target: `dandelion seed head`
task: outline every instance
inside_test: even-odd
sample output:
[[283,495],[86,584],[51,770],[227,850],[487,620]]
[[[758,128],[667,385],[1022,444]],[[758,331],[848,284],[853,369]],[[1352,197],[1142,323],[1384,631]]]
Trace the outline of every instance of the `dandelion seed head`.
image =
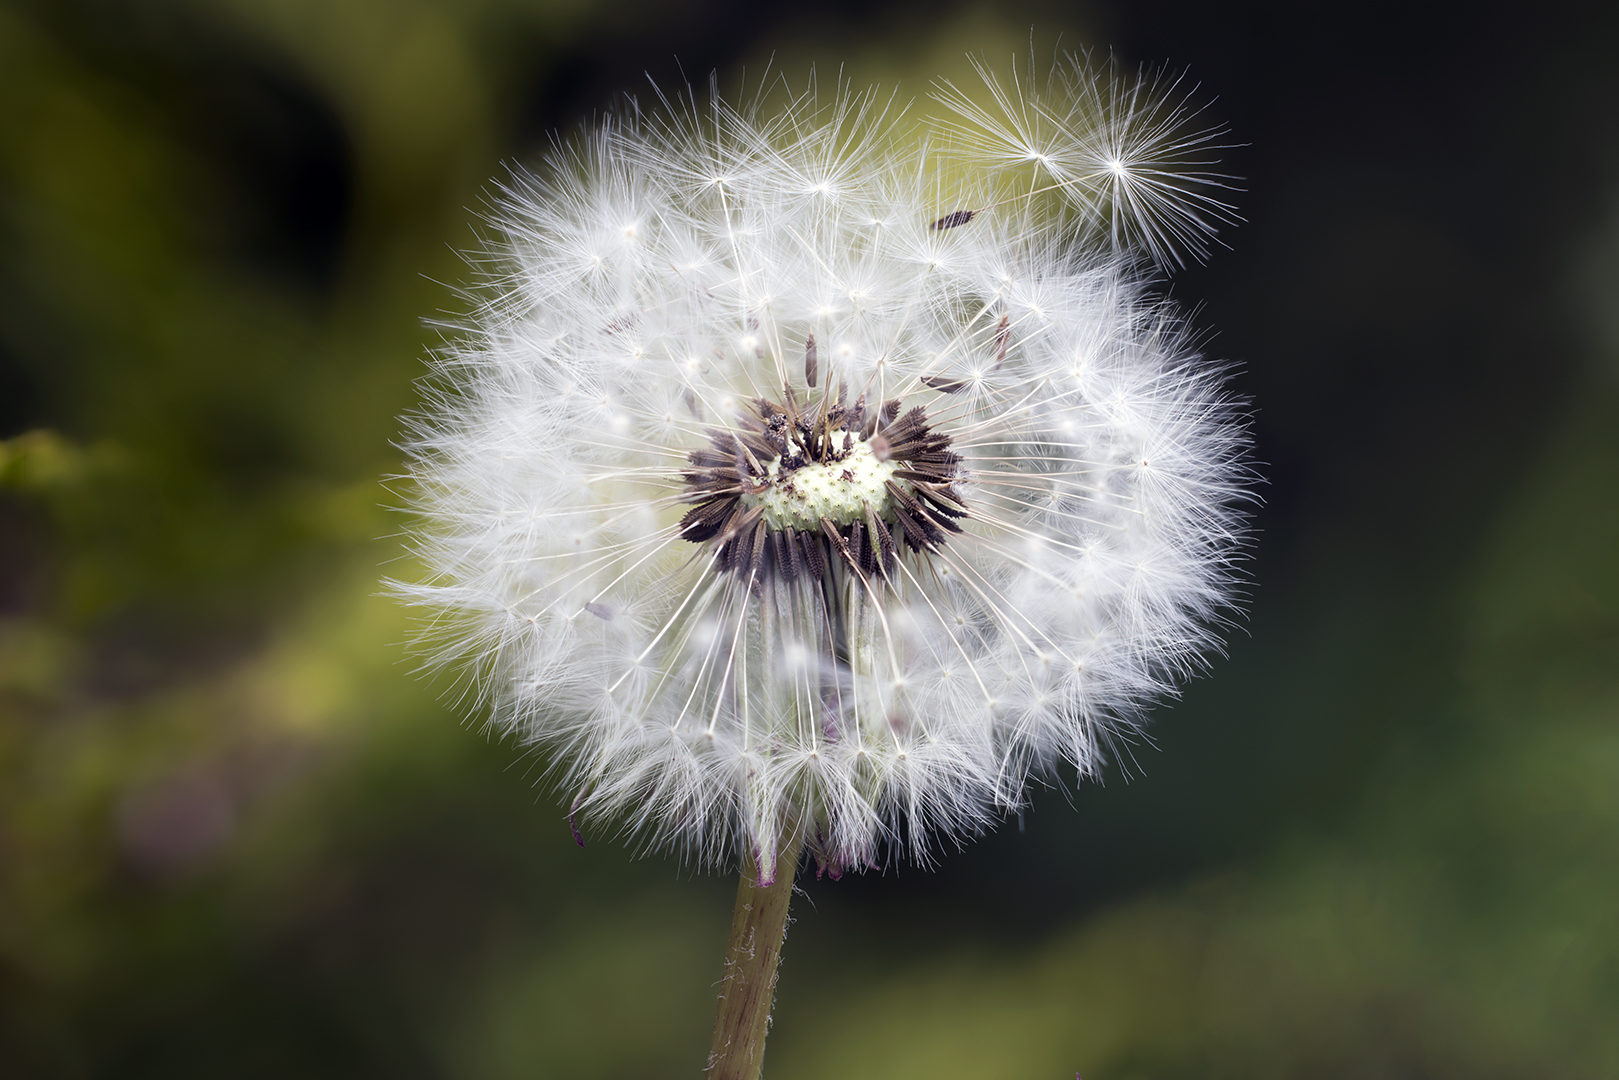
[[[423,578],[395,588],[427,613],[422,645],[433,667],[460,668],[493,727],[541,747],[577,821],[614,823],[646,841],[719,864],[754,851],[765,867],[793,834],[834,874],[961,841],[1021,802],[1030,775],[1065,761],[1090,777],[1141,724],[1144,709],[1198,669],[1227,616],[1248,488],[1243,424],[1177,313],[1152,293],[1144,268],[1175,240],[1208,236],[1161,187],[1189,190],[1139,144],[1178,112],[1075,69],[1064,85],[1091,88],[1083,131],[1074,109],[986,75],[993,113],[945,93],[953,134],[978,124],[976,169],[959,190],[985,198],[942,205],[929,142],[891,137],[899,118],[875,95],[799,96],[777,115],[694,97],[596,124],[506,191],[473,316],[440,358],[410,444]],[[1077,178],[1083,140],[1110,175],[1171,200],[1108,203],[1109,229],[1075,230],[1025,203],[994,205],[998,171],[1029,158],[1055,177]]]

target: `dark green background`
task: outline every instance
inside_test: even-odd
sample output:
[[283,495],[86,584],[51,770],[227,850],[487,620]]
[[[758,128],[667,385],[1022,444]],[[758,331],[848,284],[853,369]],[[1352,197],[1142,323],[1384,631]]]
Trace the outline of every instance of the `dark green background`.
[[400,574],[394,440],[436,333],[421,318],[450,313],[493,177],[625,90],[689,76],[837,69],[924,101],[931,75],[963,76],[969,48],[1002,62],[1036,38],[1184,68],[1238,143],[1229,164],[1247,179],[1231,250],[1171,281],[1251,399],[1267,504],[1257,517],[1246,625],[1103,788],[1054,781],[1026,814],[935,867],[805,885],[787,947],[768,1075],[793,1078],[1608,1077],[1619,1075],[1619,147],[1619,33],[1571,5],[868,4],[758,10],[742,3],[603,3],[590,0],[9,0],[0,6],[0,763],[0,1073],[8,1077],[695,1077],[704,1053],[732,885],[596,837],[579,851],[532,755],[489,741],[409,670],[406,614],[378,592],[381,575]]

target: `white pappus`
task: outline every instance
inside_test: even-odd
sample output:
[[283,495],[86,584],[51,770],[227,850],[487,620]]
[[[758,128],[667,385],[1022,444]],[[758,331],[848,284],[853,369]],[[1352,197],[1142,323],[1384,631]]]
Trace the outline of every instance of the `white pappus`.
[[1229,210],[1198,154],[1212,143],[1156,81],[1131,82],[1073,61],[1044,97],[987,76],[989,107],[946,85],[937,96],[950,118],[905,129],[873,95],[797,96],[776,112],[691,99],[598,122],[505,191],[474,313],[439,357],[409,443],[415,546],[426,572],[395,590],[428,611],[422,642],[434,664],[464,667],[493,726],[541,749],[575,817],[606,822],[713,863],[751,856],[768,882],[780,851],[801,842],[833,873],[962,838],[1021,800],[1031,776],[1063,760],[1094,776],[1143,711],[1200,666],[1229,607],[1249,483],[1244,422],[1176,311],[1150,291],[1155,267],[1194,254]]

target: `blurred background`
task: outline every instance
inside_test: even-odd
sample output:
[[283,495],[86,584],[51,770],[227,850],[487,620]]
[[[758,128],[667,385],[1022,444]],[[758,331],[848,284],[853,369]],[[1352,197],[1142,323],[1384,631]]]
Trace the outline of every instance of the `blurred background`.
[[1221,658],[1099,787],[1056,778],[1029,811],[936,867],[801,884],[767,1063],[771,1078],[1613,1077],[1619,1074],[1619,70],[1615,19],[1557,3],[1456,5],[857,0],[775,7],[712,0],[2,0],[0,25],[0,1074],[9,1077],[695,1078],[704,1056],[734,884],[598,837],[579,850],[532,754],[490,740],[410,671],[407,614],[379,593],[379,577],[402,573],[393,443],[436,335],[422,320],[457,313],[466,250],[505,166],[654,79],[839,71],[925,104],[931,77],[967,77],[969,49],[1000,63],[1061,44],[1189,71],[1211,116],[1231,127],[1246,220],[1210,263],[1170,280],[1252,401],[1267,502],[1257,517],[1247,618]]

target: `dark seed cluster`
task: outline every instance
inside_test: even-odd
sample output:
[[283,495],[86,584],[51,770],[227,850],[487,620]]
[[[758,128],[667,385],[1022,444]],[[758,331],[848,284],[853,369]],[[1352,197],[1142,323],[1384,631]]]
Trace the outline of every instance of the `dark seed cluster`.
[[940,231],[955,228],[968,223],[976,216],[977,210],[957,210],[943,216],[932,223],[931,228],[936,231]]
[[[694,543],[716,543],[715,567],[758,584],[769,578],[824,580],[830,567],[840,562],[867,581],[891,578],[902,551],[936,552],[969,509],[953,486],[960,475],[960,456],[951,450],[950,438],[929,426],[923,406],[915,406],[901,415],[901,401],[893,398],[870,410],[863,394],[851,404],[842,384],[833,395],[830,386],[817,402],[801,402],[789,386],[780,403],[757,397],[737,418],[734,430],[710,429],[707,445],[691,452],[684,478],[693,507],[680,521],[680,536]],[[846,515],[827,514],[798,526],[772,523],[756,497],[774,489],[790,494],[810,466],[834,467],[862,449],[878,461],[895,463],[878,500],[861,499],[857,511]],[[806,349],[806,380],[814,386],[814,345]],[[843,469],[841,480],[853,483],[853,472]]]

